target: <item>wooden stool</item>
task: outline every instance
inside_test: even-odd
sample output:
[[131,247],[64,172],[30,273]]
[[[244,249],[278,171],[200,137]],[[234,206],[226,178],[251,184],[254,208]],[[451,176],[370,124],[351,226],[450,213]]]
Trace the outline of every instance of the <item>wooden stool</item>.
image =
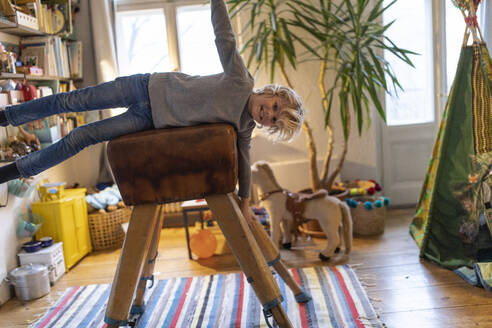
[[[108,156],[115,179],[125,203],[134,207],[116,271],[106,312],[105,321],[109,327],[116,327],[127,324],[129,312],[140,313],[144,310],[143,295],[146,280],[151,274],[157,249],[162,218],[159,214],[159,204],[196,199],[205,198],[231,249],[263,307],[266,316],[272,315],[280,327],[293,327],[281,305],[283,298],[262,254],[232,194],[237,182],[237,160],[236,135],[232,126],[225,124],[210,124],[184,128],[151,130],[116,138],[108,144]],[[137,291],[137,285],[140,281],[140,286]],[[135,296],[135,304],[131,306]]]

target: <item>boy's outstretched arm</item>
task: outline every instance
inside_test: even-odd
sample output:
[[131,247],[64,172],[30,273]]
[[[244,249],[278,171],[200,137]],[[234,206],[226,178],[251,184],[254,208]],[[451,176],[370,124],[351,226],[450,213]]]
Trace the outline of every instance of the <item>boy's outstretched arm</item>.
[[[241,82],[252,83],[252,79],[236,47],[236,40],[229,17],[227,7],[224,0],[211,0],[211,18],[215,36],[215,41],[220,60],[226,77]],[[242,212],[248,223],[253,219],[249,210],[249,198],[251,178],[250,157],[249,153],[252,129],[255,127],[251,127],[251,130],[238,132],[238,161],[239,195],[241,199],[239,204]],[[238,108],[238,110],[243,110],[243,108]]]
[[243,215],[246,220],[246,222],[252,229],[254,225],[254,221],[258,221],[258,219],[254,213],[250,206],[250,198],[245,198],[237,196],[239,195],[233,194],[233,196],[237,203]]
[[215,41],[221,63],[225,74],[230,77],[234,77],[243,78],[249,75],[248,71],[241,56],[240,55],[236,47],[236,40],[229,17],[227,7],[224,0],[211,0],[211,18],[215,36],[216,37]]
[[253,214],[252,216],[252,211],[250,207],[250,198],[241,198],[240,201],[240,208],[242,213],[248,224],[249,225],[251,225],[254,220],[256,220],[256,218]]

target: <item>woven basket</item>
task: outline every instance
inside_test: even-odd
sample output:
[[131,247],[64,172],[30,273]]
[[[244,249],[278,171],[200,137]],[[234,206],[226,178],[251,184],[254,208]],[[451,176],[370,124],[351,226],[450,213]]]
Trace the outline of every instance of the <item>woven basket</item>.
[[103,213],[94,213],[88,215],[88,220],[91,239],[93,250],[98,250],[113,249],[121,247],[125,238],[125,234],[121,226],[121,224],[129,221],[132,212],[132,208],[124,208],[114,211],[102,214]]
[[379,208],[375,207],[368,211],[364,206],[364,202],[369,201],[373,202],[377,198],[371,197],[357,197],[353,199],[356,200],[359,205],[355,208],[351,208],[351,212],[353,223],[353,233],[356,235],[366,236],[382,234],[384,230],[386,214],[386,205]]

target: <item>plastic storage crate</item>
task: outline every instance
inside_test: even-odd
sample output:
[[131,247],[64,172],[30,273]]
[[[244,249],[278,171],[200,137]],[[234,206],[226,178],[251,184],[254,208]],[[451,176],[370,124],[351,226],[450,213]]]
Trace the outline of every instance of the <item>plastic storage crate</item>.
[[65,197],[56,200],[43,202],[36,202],[32,203],[32,212],[41,216],[43,220],[43,223],[36,235],[38,239],[48,236],[52,237],[55,242],[63,242],[63,249],[66,266],[69,269],[88,253],[92,250],[88,225],[87,212],[87,208],[85,198],[85,193],[86,189],[82,188],[76,189],[65,189]]

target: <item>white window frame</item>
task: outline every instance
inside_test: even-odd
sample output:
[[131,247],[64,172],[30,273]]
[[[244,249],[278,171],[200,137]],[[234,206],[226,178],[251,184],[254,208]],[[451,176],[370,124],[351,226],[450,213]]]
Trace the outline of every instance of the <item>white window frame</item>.
[[134,11],[150,9],[159,9],[163,10],[165,17],[169,56],[171,68],[171,71],[181,71],[180,59],[180,55],[177,26],[177,7],[193,5],[203,5],[206,3],[202,0],[183,0],[175,1],[129,0],[113,0],[114,4],[115,12]]

